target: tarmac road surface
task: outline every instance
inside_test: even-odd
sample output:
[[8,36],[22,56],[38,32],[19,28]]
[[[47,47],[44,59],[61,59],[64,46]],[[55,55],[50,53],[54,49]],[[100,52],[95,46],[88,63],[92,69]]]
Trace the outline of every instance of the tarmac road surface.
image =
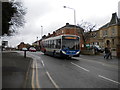
[[[23,88],[34,88],[32,89],[39,88],[54,88],[58,89],[65,88],[102,88],[102,90],[105,88],[116,90],[119,88],[120,88],[120,82],[118,79],[118,73],[120,72],[120,68],[118,66],[118,61],[115,57],[111,60],[108,61],[104,60],[103,56],[94,56],[82,55],[79,57],[74,58],[67,60],[69,59],[62,59],[53,57],[46,55],[45,55],[41,52],[27,52],[27,58],[24,58],[23,60],[23,55],[24,53],[20,51],[17,51],[17,55],[15,52],[17,65],[15,62],[12,62],[10,61],[14,59],[9,59],[9,61],[7,61],[5,60],[9,58],[3,55],[3,60],[4,66],[3,64],[4,70],[8,70],[10,69],[4,69],[7,67],[5,66],[13,65],[13,67],[15,66],[16,68],[10,70],[13,70],[12,72],[14,72],[11,78],[14,82],[9,81],[13,84],[16,83],[16,86],[7,85],[10,87],[13,88],[19,87]],[[9,78],[10,74],[11,75],[9,71],[6,73],[4,72],[3,74],[7,77]],[[2,86],[5,87],[5,84]],[[2,79],[8,81],[4,78],[5,79]],[[3,81],[3,82],[4,83],[6,81]],[[31,57],[32,59],[32,60],[30,59]],[[32,61],[32,63],[29,62]],[[19,83],[16,82],[20,81],[19,82]],[[23,79],[26,78],[28,79]],[[27,75],[26,73],[27,71]]]
[[104,60],[102,56],[89,56],[81,55],[80,57],[69,59],[70,60],[64,59],[65,60],[58,58],[52,57],[44,54],[40,52],[29,52],[27,53],[28,57],[29,57],[33,58],[32,71],[32,87],[35,88],[112,88],[116,89],[119,87],[120,83],[118,79],[118,74],[120,70],[119,69],[118,65],[118,61],[116,58],[112,58],[114,59],[108,61]]

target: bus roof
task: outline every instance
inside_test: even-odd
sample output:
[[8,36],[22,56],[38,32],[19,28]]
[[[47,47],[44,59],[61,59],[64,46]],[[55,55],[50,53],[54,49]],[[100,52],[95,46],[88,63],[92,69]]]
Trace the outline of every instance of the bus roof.
[[76,35],[64,34],[65,35],[60,35],[58,36],[52,37],[45,39],[42,40],[44,41],[57,39],[61,39],[62,37],[63,36],[71,36],[80,37]]

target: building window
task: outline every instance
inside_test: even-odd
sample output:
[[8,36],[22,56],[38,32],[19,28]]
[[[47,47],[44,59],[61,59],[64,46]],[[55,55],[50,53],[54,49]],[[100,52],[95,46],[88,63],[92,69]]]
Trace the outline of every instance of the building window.
[[105,36],[107,36],[107,29],[105,32]]
[[106,30],[104,31],[103,32],[103,37],[107,36],[107,30]]
[[94,33],[94,38],[96,38],[97,34],[98,33]]
[[114,46],[114,39],[112,39],[112,43]]
[[112,28],[112,35],[115,35],[115,28]]
[[64,34],[64,30],[62,30],[62,34]]
[[81,34],[81,32],[82,31],[78,30],[78,34]]
[[110,44],[110,41],[108,39],[106,42],[107,46],[111,45]]
[[114,29],[115,30],[113,27],[112,32],[113,33],[115,33]]
[[94,37],[94,36],[93,32],[91,36]]

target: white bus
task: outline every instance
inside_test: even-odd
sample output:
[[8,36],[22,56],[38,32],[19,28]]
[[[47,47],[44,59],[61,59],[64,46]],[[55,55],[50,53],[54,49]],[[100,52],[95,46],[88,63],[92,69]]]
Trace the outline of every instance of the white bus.
[[80,51],[80,37],[75,35],[62,35],[58,36],[52,37],[42,40],[40,45],[41,47],[41,51],[46,54],[48,54],[54,56],[65,57],[69,58],[74,57],[79,57]]

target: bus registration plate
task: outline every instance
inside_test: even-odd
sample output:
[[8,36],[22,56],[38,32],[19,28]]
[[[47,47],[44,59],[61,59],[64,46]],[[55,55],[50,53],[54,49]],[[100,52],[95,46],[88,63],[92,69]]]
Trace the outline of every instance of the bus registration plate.
[[69,55],[69,57],[73,57],[73,55]]

